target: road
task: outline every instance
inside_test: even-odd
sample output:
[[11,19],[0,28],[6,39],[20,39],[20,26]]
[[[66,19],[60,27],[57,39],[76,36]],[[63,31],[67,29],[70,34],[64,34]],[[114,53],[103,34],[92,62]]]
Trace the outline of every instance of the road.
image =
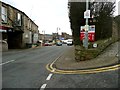
[[1,65],[2,65],[2,70],[3,80],[2,78],[3,84],[3,88],[26,88],[30,89],[31,88],[35,88],[38,90],[39,90],[42,88],[117,88],[118,86],[118,71],[113,71],[101,73],[91,74],[73,75],[63,75],[51,73],[48,70],[47,72],[46,65],[49,63],[51,63],[57,58],[65,52],[65,51],[70,49],[72,47],[70,46],[62,45],[64,46],[48,46],[39,48],[22,50],[16,50],[5,52],[3,54],[2,61],[3,61]]
[[[38,88],[44,83],[46,78],[49,73],[46,69],[46,65],[54,60],[60,55],[64,52],[64,50],[68,49],[70,47],[62,46],[63,47],[57,46],[50,46],[46,47],[40,48],[35,49],[25,50],[12,51],[7,53],[8,52],[3,53],[2,61],[3,61],[2,69],[4,70],[2,72],[3,76],[3,88]],[[6,63],[7,62],[9,63]]]

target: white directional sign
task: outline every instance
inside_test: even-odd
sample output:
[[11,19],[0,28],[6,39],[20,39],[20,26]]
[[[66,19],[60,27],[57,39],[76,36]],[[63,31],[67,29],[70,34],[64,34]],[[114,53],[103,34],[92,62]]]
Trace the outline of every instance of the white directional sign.
[[97,47],[97,43],[94,43],[93,46],[95,49]]
[[90,18],[90,10],[86,10],[84,13],[84,18]]

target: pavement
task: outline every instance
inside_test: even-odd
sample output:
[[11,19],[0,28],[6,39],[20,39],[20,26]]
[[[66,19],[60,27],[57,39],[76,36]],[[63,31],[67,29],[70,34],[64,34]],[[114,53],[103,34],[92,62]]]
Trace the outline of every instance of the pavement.
[[0,51],[3,53],[8,53],[6,54],[11,53],[21,52],[26,50],[29,51],[27,50],[37,49],[42,47],[44,46],[39,46],[35,47],[28,48],[18,49],[9,49],[5,51]]
[[[115,70],[119,68],[117,67],[120,67],[118,56],[118,45],[120,45],[120,42],[116,42],[114,43],[109,46],[99,55],[96,58],[89,60],[77,62],[74,57],[75,57],[74,53],[75,49],[74,46],[70,46],[69,51],[68,49],[65,53],[64,51],[64,54],[59,57],[54,61],[52,62],[54,63],[49,64],[46,66],[48,70],[52,72],[53,71],[55,72],[56,70],[56,73],[63,73],[61,74],[65,73],[65,74],[69,72],[71,75],[71,72],[73,72],[72,74],[76,72],[76,71],[80,71],[78,72],[81,73],[81,69],[83,74],[83,70],[92,70],[93,73],[93,69],[94,71],[95,69],[94,73],[95,72],[97,71],[98,73],[98,70],[102,72],[104,70],[105,72],[105,68],[107,71],[108,69],[111,70]],[[91,72],[91,71],[89,72],[90,74]]]

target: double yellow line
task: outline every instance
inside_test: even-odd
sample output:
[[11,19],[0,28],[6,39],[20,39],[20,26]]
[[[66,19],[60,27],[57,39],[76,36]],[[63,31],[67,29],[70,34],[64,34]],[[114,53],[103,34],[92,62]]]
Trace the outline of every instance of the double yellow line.
[[64,70],[58,69],[54,67],[53,68],[54,63],[50,64],[47,64],[46,67],[48,71],[59,74],[88,74],[97,73],[109,71],[118,70],[120,66],[120,64],[115,65],[111,66],[104,67],[93,69],[79,70]]
[[88,74],[97,73],[109,71],[118,70],[120,68],[120,64],[119,64],[108,66],[101,67],[93,69],[89,69],[75,70],[65,70],[59,69],[53,66],[56,64],[54,64],[62,55],[59,56],[59,57],[54,60],[51,64],[47,64],[46,67],[47,70],[54,73],[61,74]]

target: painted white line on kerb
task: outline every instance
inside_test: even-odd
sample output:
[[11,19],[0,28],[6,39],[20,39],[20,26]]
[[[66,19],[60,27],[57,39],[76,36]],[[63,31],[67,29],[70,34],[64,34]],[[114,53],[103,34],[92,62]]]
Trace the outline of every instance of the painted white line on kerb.
[[40,90],[44,90],[46,88],[47,84],[43,84],[40,89]]
[[53,74],[49,74],[46,80],[50,80]]
[[16,60],[12,60],[8,61],[4,63],[0,63],[0,65],[3,65],[14,61]]

